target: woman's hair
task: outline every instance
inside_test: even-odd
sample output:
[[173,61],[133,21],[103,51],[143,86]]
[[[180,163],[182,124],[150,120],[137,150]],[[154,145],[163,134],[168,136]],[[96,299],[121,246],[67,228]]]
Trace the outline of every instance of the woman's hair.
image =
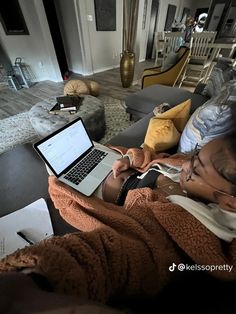
[[221,175],[223,177],[232,184],[232,194],[236,196],[236,132],[235,132],[225,135],[222,139],[226,146],[226,152],[225,150],[221,153],[219,153],[216,159],[215,165],[217,170]]

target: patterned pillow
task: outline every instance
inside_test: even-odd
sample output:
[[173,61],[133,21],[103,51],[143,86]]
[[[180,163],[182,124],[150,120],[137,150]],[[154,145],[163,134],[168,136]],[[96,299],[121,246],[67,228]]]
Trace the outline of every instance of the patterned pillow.
[[225,134],[230,131],[231,131],[234,126],[233,124],[234,118],[231,117],[236,115],[236,80],[231,80],[223,85],[219,95],[216,96],[207,101],[206,103],[201,106],[193,113],[185,127],[180,139],[178,151],[183,152],[188,152],[192,151],[197,143],[201,147],[208,142],[213,139]]
[[236,79],[236,68],[234,67],[233,67],[231,59],[223,58],[224,57],[220,58],[219,59],[213,69],[205,87],[201,93],[202,95],[207,97],[210,98],[215,96],[219,94],[224,83],[225,83],[231,80]]
[[176,52],[170,52],[167,56],[163,63],[161,70],[161,71],[165,71],[171,67],[176,64],[179,58],[179,56],[178,52],[174,53]]

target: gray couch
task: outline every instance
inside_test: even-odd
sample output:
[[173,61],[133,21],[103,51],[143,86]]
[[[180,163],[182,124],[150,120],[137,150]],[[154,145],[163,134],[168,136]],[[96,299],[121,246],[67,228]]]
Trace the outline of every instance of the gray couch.
[[162,103],[166,102],[173,106],[189,98],[192,100],[192,105],[191,112],[195,111],[196,108],[207,100],[207,98],[201,95],[199,85],[194,94],[186,90],[175,87],[171,87],[162,85],[153,85],[132,94],[126,98],[126,104],[127,108],[126,110],[131,116],[133,115],[139,118],[141,118],[152,111],[154,107]]
[[110,140],[108,144],[117,145],[122,145],[126,147],[139,147],[143,142],[149,121],[149,120],[153,115],[152,110],[157,106],[163,103],[168,103],[172,107],[190,98],[192,102],[191,109],[191,114],[200,106],[206,102],[208,98],[201,95],[200,93],[204,86],[202,85],[197,86],[194,93],[192,93],[186,90],[177,88],[178,87],[172,87],[160,85],[153,85],[128,96],[125,101],[127,107],[126,111],[132,116],[134,116],[140,119],[128,128]]
[[[167,286],[159,296],[146,302],[134,300],[129,305],[135,313],[157,313],[155,312],[167,313],[176,312],[196,314],[203,313],[219,314],[228,313],[236,313],[236,302],[234,299],[232,290],[236,289],[236,282],[222,282],[217,280],[205,273],[201,272],[185,273],[177,274],[172,284]],[[134,115],[140,119],[128,128],[109,141],[109,144],[116,145],[122,145],[126,147],[139,147],[143,142],[149,120],[153,115],[152,111],[154,107],[164,102],[169,103],[172,107],[189,98],[192,100],[191,114],[198,108],[205,103],[209,98],[205,97],[200,94],[205,86],[203,85],[198,85],[193,93],[178,88],[158,85],[153,85],[128,96],[126,100],[127,110],[128,114]],[[190,309],[187,303],[187,298],[191,305]],[[112,304],[121,308],[118,303]]]

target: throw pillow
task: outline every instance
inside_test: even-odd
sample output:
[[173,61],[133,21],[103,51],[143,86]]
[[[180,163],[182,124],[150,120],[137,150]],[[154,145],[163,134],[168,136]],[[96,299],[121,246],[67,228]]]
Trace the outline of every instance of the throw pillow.
[[149,123],[143,146],[144,148],[152,150],[156,152],[161,152],[173,147],[178,144],[180,138],[180,134],[174,125],[172,121],[168,119],[164,120],[161,119],[151,118],[149,122]]
[[230,59],[224,58],[219,58],[219,59],[213,69],[205,87],[201,93],[202,95],[210,98],[215,96],[219,94],[223,85],[227,82],[231,80],[236,79],[236,68],[233,67],[232,62],[228,60]]
[[162,71],[164,71],[168,69],[172,66],[177,63],[179,57],[178,53],[172,52],[170,52],[167,56],[163,63],[161,70]]
[[189,119],[189,115],[191,104],[191,100],[189,99],[182,103],[170,109],[163,113],[157,113],[156,116],[150,119],[148,127],[144,141],[143,147],[147,148],[156,152],[164,151],[173,147],[178,144],[180,137],[185,125]]
[[71,80],[67,82],[64,87],[64,95],[75,95],[90,94],[89,89],[89,88],[85,82],[81,80]]
[[236,80],[231,80],[223,85],[219,95],[216,96],[207,101],[207,102],[198,108],[196,110],[192,115],[187,123],[181,136],[178,151],[185,153],[190,152],[195,148],[196,142],[201,147],[208,142],[213,139],[223,135],[227,133],[233,129],[234,125],[233,126],[234,117],[236,113]]
[[98,83],[94,81],[90,80],[86,80],[85,82],[87,86],[89,89],[90,95],[98,97],[97,96],[99,95],[100,91],[100,87]]
[[189,118],[190,111],[191,105],[191,99],[189,99],[181,103],[162,113],[159,113],[155,114],[155,117],[159,119],[171,119],[179,132],[182,132]]

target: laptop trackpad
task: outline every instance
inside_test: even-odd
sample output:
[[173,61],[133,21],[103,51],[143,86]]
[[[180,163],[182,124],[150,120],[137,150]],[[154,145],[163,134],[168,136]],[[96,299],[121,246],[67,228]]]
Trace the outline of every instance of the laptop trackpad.
[[110,166],[102,163],[98,165],[89,175],[94,177],[96,179],[100,181],[102,181],[108,174],[112,169],[111,170],[111,166]]

